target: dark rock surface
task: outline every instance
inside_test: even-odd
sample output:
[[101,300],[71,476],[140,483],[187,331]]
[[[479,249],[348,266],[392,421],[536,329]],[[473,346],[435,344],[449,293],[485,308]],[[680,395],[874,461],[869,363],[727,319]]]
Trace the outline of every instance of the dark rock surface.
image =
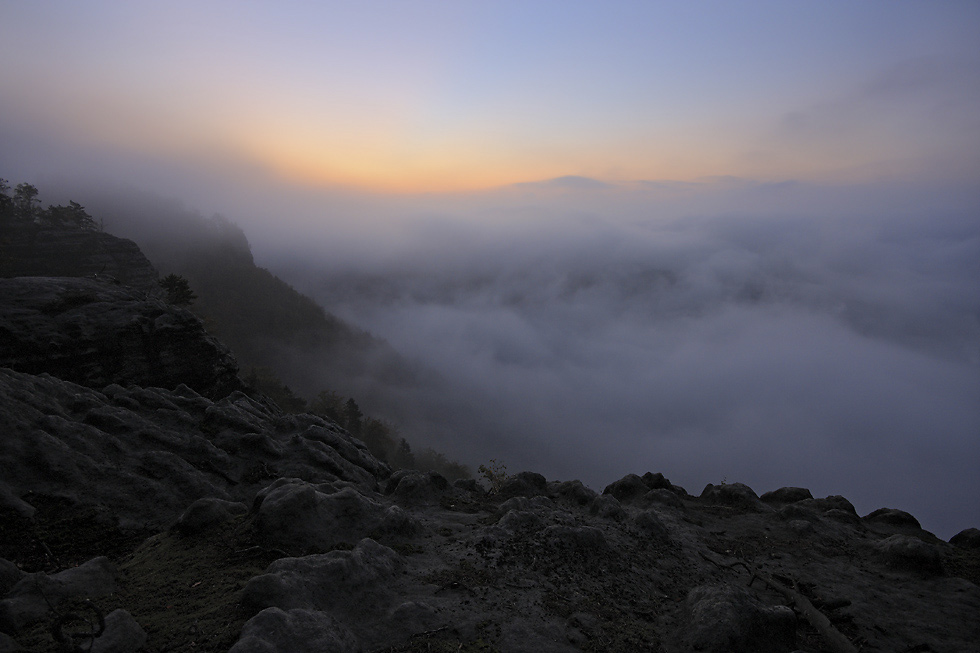
[[56,606],[67,600],[77,598],[97,598],[111,593],[115,587],[116,566],[103,556],[93,559],[78,567],[69,569],[50,576],[42,573],[32,574],[24,577],[11,588],[0,602],[0,631],[14,636],[28,625],[45,617],[52,605]]
[[22,277],[39,276],[62,277],[99,277],[127,286],[159,294],[157,283],[158,274],[144,254],[133,241],[97,231],[66,227],[42,226],[29,222],[9,221],[3,225],[0,247],[0,277]]
[[[832,627],[862,652],[928,651],[939,653],[975,650],[980,637],[980,553],[969,530],[953,546],[922,530],[912,516],[889,508],[861,519],[844,497],[812,498],[806,489],[786,488],[762,496],[743,484],[710,485],[696,498],[658,474],[628,475],[599,494],[576,481],[554,482],[529,472],[502,479],[496,494],[469,480],[451,484],[437,474],[391,470],[339,426],[313,415],[287,415],[268,400],[236,392],[212,399],[183,383],[165,387],[115,379],[93,388],[45,373],[9,369],[20,359],[15,352],[0,370],[0,532],[24,544],[3,549],[0,571],[0,647],[57,651],[48,633],[57,615],[79,607],[86,598],[106,610],[106,633],[93,641],[92,650],[283,652],[324,651],[606,651],[822,653],[833,649],[786,592],[795,591],[828,618]],[[36,285],[40,297],[72,287],[107,299],[137,320],[151,300],[91,281],[54,280]],[[46,338],[37,338],[37,361],[57,357],[71,320],[50,320]],[[149,532],[115,557],[80,556],[107,536]],[[51,506],[63,506],[64,526],[51,516]],[[212,363],[194,356],[184,362],[191,368]]]
[[870,525],[883,525],[886,527],[904,527],[913,531],[921,529],[921,525],[916,518],[907,512],[901,510],[889,508],[880,508],[863,517],[863,520]]
[[129,653],[140,650],[147,638],[147,634],[127,611],[121,609],[117,609],[105,616],[105,630],[100,636],[92,641],[91,653]]
[[238,643],[231,649],[231,653],[264,653],[277,650],[288,650],[294,653],[355,653],[360,650],[357,639],[351,632],[330,615],[322,612],[298,609],[284,611],[277,608],[267,608],[251,619],[242,632],[242,636]]
[[951,538],[949,542],[956,546],[966,549],[980,549],[980,529],[974,528],[968,528],[958,533]]
[[685,637],[688,644],[695,650],[727,651],[731,653],[780,653],[795,649],[797,620],[792,609],[787,606],[764,604],[745,588],[731,585],[704,585],[691,590],[686,599],[687,625]]
[[764,493],[760,498],[763,502],[783,504],[792,503],[813,498],[809,490],[805,488],[793,487],[785,487]]
[[762,502],[753,490],[743,483],[731,483],[718,485],[708,484],[701,493],[700,498],[704,501],[712,504],[728,506],[739,510],[759,512],[770,512],[774,509],[767,504]]
[[[0,453],[0,475],[15,494],[34,493],[67,497],[80,503],[102,505],[127,526],[163,527],[176,519],[192,503],[202,498],[253,503],[258,491],[280,476],[319,482],[344,481],[367,490],[374,490],[389,468],[369,455],[364,444],[341,432],[340,428],[312,415],[292,416],[283,414],[273,403],[263,403],[237,391],[214,403],[183,385],[172,391],[155,388],[109,386],[101,392],[46,375],[36,376],[0,368],[0,431],[6,435]],[[340,450],[323,443],[324,433],[333,431],[345,442]]]
[[33,374],[49,373],[59,378],[97,388],[110,384],[150,386],[172,389],[180,383],[208,396],[217,397],[242,387],[237,375],[237,365],[226,348],[205,332],[202,322],[190,312],[177,308],[141,291],[102,281],[80,278],[25,277],[13,279],[0,279],[0,359],[6,367]]

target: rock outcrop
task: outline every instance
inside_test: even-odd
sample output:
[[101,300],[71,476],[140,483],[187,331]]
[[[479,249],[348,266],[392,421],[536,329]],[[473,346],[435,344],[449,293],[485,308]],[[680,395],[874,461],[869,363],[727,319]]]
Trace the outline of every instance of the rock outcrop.
[[0,285],[0,650],[58,650],[52,633],[67,632],[70,617],[104,625],[78,637],[94,651],[231,651],[235,653],[326,651],[641,651],[726,653],[860,650],[954,652],[974,650],[980,638],[980,553],[974,528],[946,543],[923,530],[913,516],[891,508],[860,517],[844,497],[815,498],[804,488],[782,488],[759,496],[745,484],[710,485],[695,497],[660,474],[626,475],[599,494],[575,481],[556,482],[529,471],[500,479],[493,493],[472,481],[449,482],[437,474],[391,469],[339,426],[313,415],[286,415],[273,402],[238,391],[216,392],[234,368],[191,318],[137,291],[90,280],[16,279]]
[[101,277],[131,287],[155,293],[160,292],[157,283],[158,274],[135,242],[98,231],[36,224],[32,222],[10,220],[5,223],[0,238],[0,277],[46,276],[57,277]]
[[237,366],[226,347],[205,332],[203,323],[193,314],[137,289],[92,279],[55,277],[22,277],[0,280],[0,356],[4,366],[32,374],[45,373],[94,388],[110,385],[172,388],[183,384],[204,395],[215,398],[241,388]]

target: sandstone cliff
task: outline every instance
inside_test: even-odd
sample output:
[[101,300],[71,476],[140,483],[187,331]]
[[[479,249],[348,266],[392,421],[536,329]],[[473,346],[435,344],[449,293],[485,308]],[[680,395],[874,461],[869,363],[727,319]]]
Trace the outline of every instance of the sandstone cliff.
[[111,382],[171,388],[182,383],[207,396],[217,397],[242,387],[237,375],[237,365],[226,347],[205,332],[202,322],[190,312],[173,306],[143,291],[101,280],[52,277],[22,277],[14,279],[0,279],[0,358],[6,366],[27,373],[46,372],[60,378],[93,387],[102,387]]
[[101,276],[138,289],[158,294],[157,272],[133,241],[120,238],[98,231],[36,224],[28,221],[6,220],[0,233],[0,277],[37,276],[57,276],[76,277]]

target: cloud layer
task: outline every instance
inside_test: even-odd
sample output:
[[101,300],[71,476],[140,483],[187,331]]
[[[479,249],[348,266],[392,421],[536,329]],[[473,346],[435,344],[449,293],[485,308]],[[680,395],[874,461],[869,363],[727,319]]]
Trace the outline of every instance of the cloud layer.
[[[406,431],[472,463],[501,458],[513,469],[531,468],[558,478],[579,478],[599,489],[627,472],[661,471],[696,493],[708,482],[743,481],[760,491],[797,483],[821,494],[845,494],[865,512],[887,505],[906,509],[946,536],[979,521],[976,464],[980,457],[980,223],[948,196],[944,208],[930,195],[886,211],[887,200],[842,201],[865,210],[842,212],[833,201],[805,203],[821,189],[792,188],[799,211],[742,211],[669,217],[679,207],[621,190],[603,196],[604,214],[581,209],[609,189],[577,182],[556,184],[565,193],[472,204],[468,214],[511,216],[494,222],[430,216],[403,222],[399,241],[377,256],[343,257],[341,243],[318,242],[318,260],[306,259],[293,247],[287,260],[269,255],[274,268],[339,314],[388,339],[397,349],[439,373],[441,381],[402,397],[420,409]],[[730,180],[707,183],[733,207],[765,204],[774,189]],[[713,204],[702,192],[684,205]]]

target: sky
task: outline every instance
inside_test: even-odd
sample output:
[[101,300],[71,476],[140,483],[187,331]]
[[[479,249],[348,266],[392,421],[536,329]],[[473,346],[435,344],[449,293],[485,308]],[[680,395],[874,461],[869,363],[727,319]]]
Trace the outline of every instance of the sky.
[[844,494],[863,514],[884,506],[907,510],[943,538],[980,523],[980,150],[980,4],[974,2],[244,2],[0,1],[0,57],[14,64],[0,67],[0,178],[38,185],[44,202],[79,201],[95,215],[158,219],[140,193],[235,220],[249,237],[256,260],[339,315],[386,340],[438,380],[415,388],[360,387],[381,413],[423,406],[416,421],[399,425],[416,443],[433,445],[475,467],[492,458],[557,479],[580,478],[598,490],[629,472],[659,471],[696,494],[707,483],[742,481],[761,492],[789,484],[810,487],[815,495]]
[[[911,178],[975,180],[978,170],[976,98],[980,8],[973,2],[426,2],[228,2],[4,1],[0,3],[0,52],[9,63],[0,74],[4,135],[17,139],[16,148],[71,155],[64,167],[96,163],[101,169],[139,174],[123,162],[138,163],[143,174],[170,166],[202,173],[257,175],[300,185],[408,193],[476,190],[572,175],[619,182],[724,176],[842,182]],[[39,154],[21,165],[49,174],[54,168]]]

